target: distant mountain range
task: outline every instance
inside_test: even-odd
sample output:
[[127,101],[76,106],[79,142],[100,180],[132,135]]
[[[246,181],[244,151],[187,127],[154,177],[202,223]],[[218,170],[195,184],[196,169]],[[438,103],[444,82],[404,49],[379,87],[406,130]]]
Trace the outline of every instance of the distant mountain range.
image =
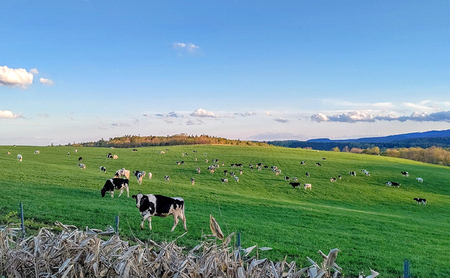
[[437,138],[450,137],[450,128],[449,130],[435,131],[419,132],[402,134],[385,136],[383,137],[372,137],[355,139],[333,140],[326,138],[315,139],[307,140],[307,142],[352,142],[375,143],[388,143],[396,141],[400,141],[409,139],[428,138]]
[[419,132],[386,136],[382,137],[374,137],[354,139],[334,140],[326,138],[313,139],[305,141],[290,140],[282,141],[269,141],[268,143],[272,145],[295,148],[310,148],[320,150],[331,150],[336,147],[341,149],[346,146],[350,148],[363,148],[361,149],[370,148],[376,146],[380,148],[404,148],[415,147],[428,148],[432,146],[446,148],[450,148],[450,130],[444,130],[438,131]]

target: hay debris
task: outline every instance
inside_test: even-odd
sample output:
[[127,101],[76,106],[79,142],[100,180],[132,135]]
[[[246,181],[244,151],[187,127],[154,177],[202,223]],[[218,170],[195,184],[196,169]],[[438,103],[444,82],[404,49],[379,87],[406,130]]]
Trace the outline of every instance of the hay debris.
[[[310,259],[312,266],[297,270],[295,262],[287,263],[286,258],[280,262],[274,262],[267,259],[249,258],[235,255],[241,251],[230,245],[232,234],[219,243],[214,239],[208,239],[188,251],[176,245],[176,240],[169,242],[158,243],[151,241],[145,243],[138,241],[138,245],[130,246],[128,242],[121,240],[112,227],[106,231],[92,229],[80,230],[76,227],[57,222],[54,224],[63,230],[59,233],[55,233],[49,228],[42,228],[36,236],[21,240],[18,236],[19,229],[6,226],[0,227],[0,276],[11,277],[62,277],[73,278],[106,277],[143,277],[186,278],[219,277],[253,278],[260,277],[276,278],[325,277],[338,277],[340,270],[335,263],[337,249],[331,250],[328,256],[320,252],[324,258],[324,262],[320,266]],[[249,253],[257,246],[253,246],[244,250]],[[369,278],[378,275],[374,270]],[[107,235],[111,237],[106,240],[102,239]]]

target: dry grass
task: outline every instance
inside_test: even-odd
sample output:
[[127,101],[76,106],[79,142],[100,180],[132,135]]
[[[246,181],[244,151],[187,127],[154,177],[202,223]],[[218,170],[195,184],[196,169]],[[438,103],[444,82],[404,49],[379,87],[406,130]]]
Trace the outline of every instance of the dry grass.
[[[1,275],[8,277],[165,277],[235,277],[239,278],[250,277],[318,277],[338,277],[341,269],[334,263],[338,250],[333,248],[327,256],[320,251],[325,260],[320,266],[311,260],[312,266],[297,270],[295,262],[287,263],[286,260],[275,263],[269,260],[255,257],[248,258],[239,250],[230,244],[233,234],[220,241],[214,236],[205,236],[205,240],[191,250],[187,251],[176,245],[176,240],[159,244],[152,241],[145,243],[139,241],[136,245],[130,246],[128,242],[122,241],[112,228],[106,231],[88,229],[84,230],[57,222],[55,225],[61,228],[63,232],[55,233],[50,228],[42,228],[37,235],[21,240],[18,236],[19,229],[8,227],[0,227],[0,265]],[[211,216],[211,224],[217,235],[220,228]]]

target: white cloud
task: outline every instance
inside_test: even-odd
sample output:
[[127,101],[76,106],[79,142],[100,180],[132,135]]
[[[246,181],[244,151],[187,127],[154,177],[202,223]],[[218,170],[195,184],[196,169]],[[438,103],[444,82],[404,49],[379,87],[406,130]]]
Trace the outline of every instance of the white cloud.
[[190,115],[194,117],[208,117],[215,118],[217,117],[213,112],[209,111],[200,108],[191,113]]
[[33,82],[33,75],[31,72],[27,72],[26,70],[21,68],[19,69],[13,69],[9,68],[6,66],[0,66],[0,85],[14,87],[25,88]]
[[287,123],[290,121],[284,118],[279,117],[279,118],[274,119],[274,121],[276,121],[282,123]]
[[15,114],[11,111],[7,110],[0,110],[0,119],[2,118],[9,119],[13,119],[22,118],[24,117],[20,114]]
[[54,84],[54,82],[52,80],[44,78],[40,78],[39,80],[41,84],[47,85],[50,86]]
[[30,68],[30,73],[34,74],[35,75],[39,73],[37,69],[36,68],[32,68],[31,70]]
[[199,49],[200,47],[196,45],[191,43],[186,43],[178,42],[173,44],[173,48],[181,50],[187,50],[189,52],[193,52]]
[[311,121],[322,122],[345,122],[349,123],[364,122],[387,121],[398,121],[403,122],[407,121],[428,122],[450,122],[450,111],[444,111],[432,113],[420,112],[414,112],[409,116],[398,116],[390,114],[385,115],[381,114],[375,115],[369,113],[369,112],[356,111],[352,111],[336,115],[328,116],[322,113],[315,114],[311,116]]
[[44,118],[50,118],[50,115],[46,114],[38,114],[39,117]]
[[322,113],[317,113],[319,114],[315,114],[311,116],[311,120],[313,121],[320,122],[325,122],[330,121],[330,120],[326,115]]

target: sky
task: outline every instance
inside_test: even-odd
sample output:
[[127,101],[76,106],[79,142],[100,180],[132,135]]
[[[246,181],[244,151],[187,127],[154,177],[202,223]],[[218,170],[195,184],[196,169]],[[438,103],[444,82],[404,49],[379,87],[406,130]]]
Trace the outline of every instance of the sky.
[[0,145],[43,145],[88,142],[128,135],[163,136],[184,133],[191,135],[207,135],[244,140],[306,140],[314,138],[346,139],[450,129],[450,1],[304,1],[231,1],[142,1],[52,0],[42,1],[20,0],[14,1],[0,0]]

